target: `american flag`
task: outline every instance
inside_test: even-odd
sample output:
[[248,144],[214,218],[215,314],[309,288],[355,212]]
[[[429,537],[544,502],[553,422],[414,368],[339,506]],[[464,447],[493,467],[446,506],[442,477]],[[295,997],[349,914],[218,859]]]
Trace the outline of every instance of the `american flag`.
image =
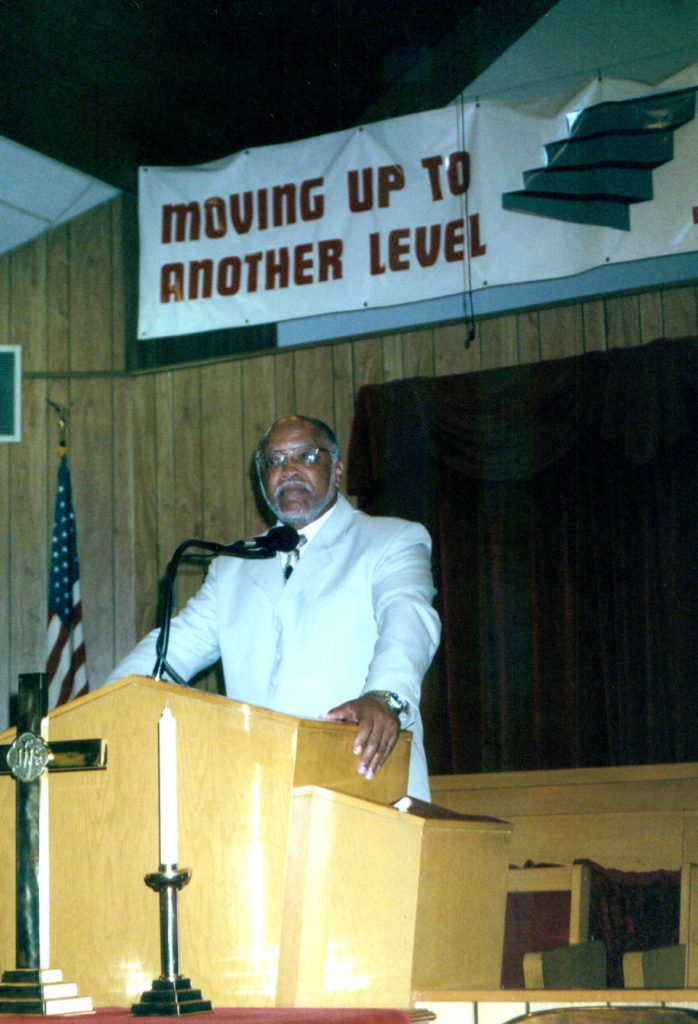
[[86,669],[85,647],[83,638],[76,525],[67,455],[61,450],[59,466],[52,539],[48,606],[47,645],[46,671],[49,676],[49,706],[55,707],[87,692],[89,688]]

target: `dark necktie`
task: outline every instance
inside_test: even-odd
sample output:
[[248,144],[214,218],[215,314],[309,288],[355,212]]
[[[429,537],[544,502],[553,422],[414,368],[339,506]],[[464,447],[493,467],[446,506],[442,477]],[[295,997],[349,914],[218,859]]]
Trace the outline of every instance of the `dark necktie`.
[[288,554],[286,563],[284,567],[284,580],[287,581],[291,575],[297,564],[300,556],[300,548],[307,542],[307,537],[300,533],[297,546],[291,551]]

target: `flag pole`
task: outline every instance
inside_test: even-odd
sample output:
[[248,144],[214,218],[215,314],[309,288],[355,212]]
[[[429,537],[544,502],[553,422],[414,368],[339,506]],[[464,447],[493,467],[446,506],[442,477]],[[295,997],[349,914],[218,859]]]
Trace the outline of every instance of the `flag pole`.
[[47,644],[46,671],[49,677],[50,706],[55,707],[87,692],[89,688],[83,632],[76,522],[72,498],[72,487],[68,462],[67,428],[68,408],[46,399],[57,415],[59,432],[58,456],[59,460],[54,518],[52,533],[48,595]]

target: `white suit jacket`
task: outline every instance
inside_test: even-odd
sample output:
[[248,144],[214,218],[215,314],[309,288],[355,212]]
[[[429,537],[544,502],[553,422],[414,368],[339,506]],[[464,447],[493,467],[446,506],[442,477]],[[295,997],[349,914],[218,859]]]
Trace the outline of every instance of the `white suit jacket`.
[[[344,702],[371,690],[392,690],[410,703],[412,715],[406,726],[413,734],[408,793],[421,799],[429,799],[428,777],[419,709],[421,683],[437,648],[440,631],[438,616],[431,606],[434,593],[430,564],[431,541],[423,526],[396,518],[374,517],[355,511],[343,496],[338,494],[336,508],[304,551],[290,579],[285,584],[279,558],[252,561],[220,556],[213,561],[203,586],[171,623],[167,661],[185,681],[221,657],[227,694],[237,700],[303,718],[315,718]],[[154,669],[157,630],[152,631],[114,671],[109,680],[132,674],[150,675]]]

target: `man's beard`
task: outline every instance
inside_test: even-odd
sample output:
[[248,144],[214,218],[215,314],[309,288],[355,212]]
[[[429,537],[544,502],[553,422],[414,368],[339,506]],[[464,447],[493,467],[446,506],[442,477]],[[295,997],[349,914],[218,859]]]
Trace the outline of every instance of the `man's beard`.
[[[327,493],[320,498],[316,498],[307,507],[286,510],[282,510],[276,498],[272,498],[265,492],[265,498],[270,509],[280,522],[297,529],[301,528],[318,519],[335,502],[337,491],[336,481],[331,480]],[[283,486],[279,495],[283,495]],[[309,487],[307,493],[313,493]],[[297,482],[293,486],[298,487]]]

